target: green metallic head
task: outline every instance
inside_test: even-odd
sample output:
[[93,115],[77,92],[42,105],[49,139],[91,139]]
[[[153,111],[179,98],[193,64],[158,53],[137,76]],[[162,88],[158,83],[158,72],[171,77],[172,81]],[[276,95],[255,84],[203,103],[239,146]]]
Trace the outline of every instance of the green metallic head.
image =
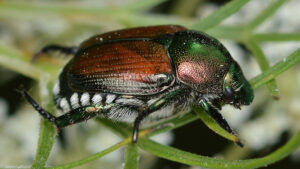
[[217,40],[203,33],[194,31],[184,31],[182,32],[178,32],[174,37],[168,51],[175,65],[177,79],[183,84],[191,88],[195,91],[200,99],[205,98],[216,105],[216,107],[220,107],[225,104],[229,104],[238,108],[242,105],[249,105],[253,99],[253,91],[250,85],[244,76],[240,67],[233,59],[225,47]]
[[245,78],[238,64],[234,61],[231,65],[228,72],[225,77],[224,82],[224,92],[223,98],[225,102],[225,103],[234,105],[234,106],[238,108],[242,105],[249,105],[253,100],[254,96],[253,91],[249,83]]

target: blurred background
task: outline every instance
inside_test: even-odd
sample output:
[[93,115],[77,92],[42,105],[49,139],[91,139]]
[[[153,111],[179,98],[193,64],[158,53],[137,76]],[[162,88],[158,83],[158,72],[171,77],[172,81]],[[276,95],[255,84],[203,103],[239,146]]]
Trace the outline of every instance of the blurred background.
[[[113,0],[109,1],[83,0],[30,0],[26,1],[0,0],[0,49],[10,49],[18,51],[29,58],[47,44],[59,44],[69,46],[77,46],[88,37],[105,32],[128,27],[164,24],[177,24],[189,27],[195,20],[199,20],[212,13],[229,0],[154,0],[161,3],[148,2],[148,6],[138,0]],[[228,159],[245,159],[259,157],[266,155],[282,145],[296,132],[300,130],[300,74],[299,63],[279,76],[277,80],[280,91],[280,100],[273,100],[265,86],[255,90],[255,99],[253,104],[238,110],[225,106],[222,113],[230,124],[236,131],[245,143],[245,148],[240,148],[211,131],[199,120],[173,131],[156,136],[153,139],[180,149],[198,154]],[[37,86],[35,81],[0,65],[0,167],[19,166],[30,166],[35,156],[38,140],[40,121],[40,117],[33,109],[15,90],[22,85],[38,99]],[[86,123],[75,125],[64,130],[56,139],[47,164],[55,165],[77,160],[102,150],[122,139],[95,121],[91,120]],[[291,0],[285,4],[269,19],[258,28],[256,32],[300,32],[300,0]],[[241,66],[247,78],[250,79],[261,72],[252,54],[242,44],[226,39],[220,39]],[[261,11],[269,5],[272,0],[253,0],[237,13],[223,22],[224,25],[237,25],[244,24],[252,19]],[[261,46],[271,65],[283,59],[300,46],[300,41],[283,43],[275,42],[263,43]],[[147,169],[197,169],[200,167],[192,167],[158,158],[143,151],[140,160],[140,168]],[[124,150],[120,149],[100,159],[83,166],[81,168],[122,168]],[[287,158],[275,164],[268,166],[268,168],[284,168],[295,169],[300,167],[300,148]],[[62,68],[69,58],[53,53],[51,57],[44,56],[39,59]],[[0,62],[3,56],[0,51]]]

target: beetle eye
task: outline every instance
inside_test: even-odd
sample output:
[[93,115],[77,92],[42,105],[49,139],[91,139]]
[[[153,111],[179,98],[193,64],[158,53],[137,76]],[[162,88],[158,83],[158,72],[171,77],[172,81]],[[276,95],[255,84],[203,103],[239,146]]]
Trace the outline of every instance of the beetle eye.
[[234,93],[233,89],[230,87],[225,87],[225,89],[224,94],[226,98],[230,98],[233,97]]

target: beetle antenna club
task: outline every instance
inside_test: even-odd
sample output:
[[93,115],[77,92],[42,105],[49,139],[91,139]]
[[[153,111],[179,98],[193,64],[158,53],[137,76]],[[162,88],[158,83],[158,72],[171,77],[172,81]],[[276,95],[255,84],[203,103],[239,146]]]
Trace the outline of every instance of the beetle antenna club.
[[[147,124],[148,126],[175,116],[179,116],[190,111],[195,104],[203,109],[208,114],[224,129],[230,133],[234,133],[219,111],[225,103],[238,108],[242,105],[249,105],[254,98],[253,91],[249,83],[245,78],[240,67],[227,50],[218,40],[204,33],[187,29],[181,26],[173,25],[163,25],[157,26],[141,27],[119,30],[94,36],[81,43],[79,47],[67,47],[56,45],[50,45],[45,47],[33,57],[33,61],[42,54],[52,51],[58,51],[65,54],[73,54],[72,58],[66,65],[61,72],[53,90],[54,100],[56,107],[65,113],[57,118],[43,109],[22,89],[21,93],[26,99],[41,115],[59,128],[65,127],[80,122],[85,121],[99,115],[102,117],[133,124],[132,142],[138,142],[138,133],[140,126]],[[238,140],[237,145],[242,145]]]

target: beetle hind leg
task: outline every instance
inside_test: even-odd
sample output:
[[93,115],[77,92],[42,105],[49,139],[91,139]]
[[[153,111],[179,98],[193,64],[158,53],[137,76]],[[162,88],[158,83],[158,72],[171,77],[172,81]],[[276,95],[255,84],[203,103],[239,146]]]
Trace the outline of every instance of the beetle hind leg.
[[25,90],[21,89],[22,90],[18,90],[23,96],[34,108],[37,112],[47,120],[54,124],[55,124],[56,120],[56,117],[51,114],[43,109],[43,108],[39,106],[39,105]]
[[59,129],[73,124],[88,120],[96,116],[102,112],[102,107],[92,106],[85,106],[74,109],[65,114],[62,115],[58,117],[56,117],[51,114],[39,106],[37,102],[24,90],[19,90],[19,91],[24,97],[34,108],[37,112],[47,120],[53,124]]
[[38,52],[34,55],[31,61],[33,63],[35,62],[38,57],[45,53],[51,52],[53,51],[57,51],[66,55],[70,55],[69,54],[75,55],[78,50],[78,47],[72,46],[74,47],[68,47],[57,45],[48,45],[43,48]]

